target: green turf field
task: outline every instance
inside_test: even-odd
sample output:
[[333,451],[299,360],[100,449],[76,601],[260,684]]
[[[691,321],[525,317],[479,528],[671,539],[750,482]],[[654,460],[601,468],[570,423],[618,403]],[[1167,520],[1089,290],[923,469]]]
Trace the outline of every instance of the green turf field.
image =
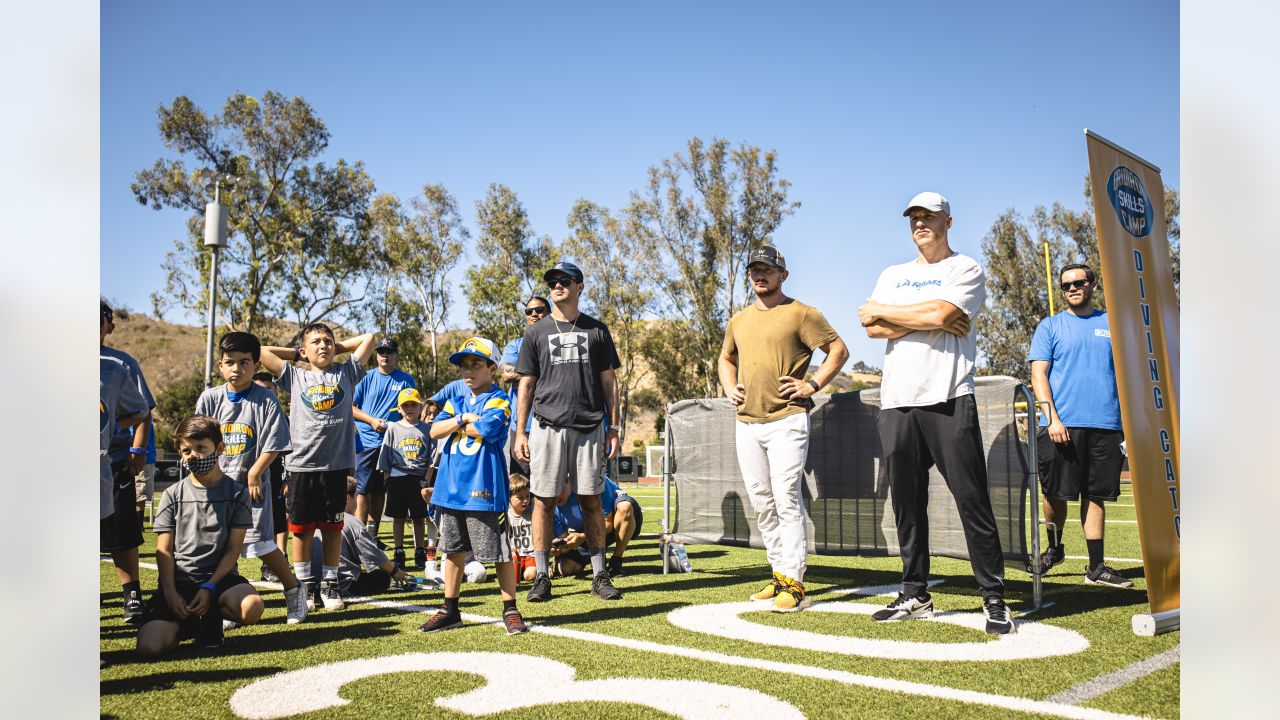
[[[502,717],[507,718],[724,716],[891,718],[1038,717],[1178,716],[1178,632],[1151,638],[1132,635],[1130,617],[1147,609],[1131,492],[1127,484],[1118,503],[1108,506],[1107,553],[1111,565],[1137,583],[1131,591],[1082,585],[1085,548],[1074,509],[1064,534],[1069,559],[1045,579],[1046,598],[1056,604],[1024,618],[1020,633],[998,640],[981,632],[979,597],[966,562],[936,557],[931,564],[936,608],[953,612],[944,620],[873,624],[866,613],[888,601],[847,591],[896,584],[901,569],[898,559],[811,556],[806,584],[816,607],[802,613],[782,615],[717,604],[742,602],[767,579],[763,551],[715,546],[689,546],[694,573],[662,576],[655,534],[661,518],[661,489],[650,485],[629,490],[645,508],[645,533],[628,553],[627,576],[615,581],[626,597],[608,605],[589,594],[590,580],[555,580],[553,601],[545,604],[520,604],[535,632],[513,638],[484,620],[496,620],[502,611],[494,580],[464,587],[461,604],[469,626],[429,637],[416,632],[440,592],[389,593],[337,612],[317,611],[299,626],[286,626],[280,589],[261,586],[268,609],[260,625],[230,631],[223,649],[202,652],[185,643],[164,661],[143,663],[132,653],[136,630],[121,623],[117,580],[109,563],[102,563],[101,712],[119,718],[225,717],[404,718]],[[1007,598],[1015,613],[1030,607],[1030,576],[1011,568],[1006,571]],[[156,585],[153,535],[142,549],[142,583],[147,597]],[[241,561],[240,572],[252,580],[260,575],[257,561]],[[315,672],[271,677],[336,662]],[[1145,675],[1134,668],[1152,658]],[[949,653],[965,659],[931,660]]]

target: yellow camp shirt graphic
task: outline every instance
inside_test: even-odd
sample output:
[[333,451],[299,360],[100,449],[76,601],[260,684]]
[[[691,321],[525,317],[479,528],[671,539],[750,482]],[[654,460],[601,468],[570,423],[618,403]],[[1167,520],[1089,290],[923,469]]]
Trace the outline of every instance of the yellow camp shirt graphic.
[[334,384],[318,384],[307,387],[303,392],[302,396],[304,400],[313,411],[328,411],[334,408],[343,398],[343,391],[340,385]]
[[407,460],[416,460],[422,453],[424,448],[421,440],[417,438],[406,438],[398,442],[395,449],[401,456]]
[[235,422],[233,423],[222,423],[221,428],[224,445],[223,456],[239,456],[252,450],[256,444],[255,431],[249,424]]

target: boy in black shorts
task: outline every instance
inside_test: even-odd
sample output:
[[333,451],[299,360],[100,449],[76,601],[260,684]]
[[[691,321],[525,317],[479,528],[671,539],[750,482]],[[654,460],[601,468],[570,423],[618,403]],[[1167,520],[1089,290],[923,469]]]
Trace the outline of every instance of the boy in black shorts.
[[148,603],[146,614],[137,639],[137,652],[148,657],[157,657],[174,648],[182,640],[194,637],[199,647],[216,647],[222,644],[222,620],[250,626],[260,619],[264,604],[254,587],[235,571],[246,531],[252,524],[248,490],[225,476],[218,464],[224,445],[217,420],[206,416],[190,416],[178,424],[174,435],[187,476],[165,490],[155,516],[159,587]]
[[[322,574],[318,589],[325,609],[336,610],[344,608],[337,582],[347,475],[351,474],[355,464],[355,430],[352,403],[355,385],[365,372],[364,364],[372,353],[374,336],[369,333],[337,343],[328,325],[315,322],[302,329],[303,344],[301,348],[262,347],[261,362],[289,392],[291,449],[285,461],[289,529],[294,535],[291,552],[297,578],[312,589],[315,585],[310,549],[314,530],[320,528],[324,541]],[[297,368],[288,361],[306,359],[312,369]],[[347,362],[335,363],[336,355],[347,351],[353,354]]]
[[504,607],[503,620],[508,634],[524,633],[529,630],[517,608],[514,594],[516,581],[510,543],[507,537],[508,478],[505,448],[510,422],[510,405],[507,393],[493,385],[498,360],[492,341],[474,336],[448,359],[459,368],[468,393],[447,400],[429,431],[432,439],[444,439],[432,500],[440,533],[440,550],[446,555],[444,574],[444,607],[419,629],[424,632],[435,632],[462,626],[458,602],[468,551],[481,563],[494,563]]
[[405,517],[412,519],[416,567],[425,568],[427,557],[424,542],[424,520],[427,515],[427,504],[419,492],[430,463],[433,443],[429,437],[430,426],[420,421],[419,417],[423,407],[421,396],[416,388],[405,388],[397,396],[397,407],[402,417],[395,422],[387,425],[382,437],[383,441],[376,465],[386,479],[386,500],[385,515],[393,519],[394,564],[402,570],[405,566],[406,558],[403,544]]

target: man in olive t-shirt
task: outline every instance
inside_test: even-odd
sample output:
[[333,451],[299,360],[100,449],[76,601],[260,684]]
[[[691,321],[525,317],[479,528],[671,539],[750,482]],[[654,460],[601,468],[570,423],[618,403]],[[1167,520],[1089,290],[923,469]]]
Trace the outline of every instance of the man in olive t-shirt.
[[[820,311],[784,295],[780,287],[788,276],[784,255],[768,245],[751,252],[746,270],[757,300],[730,319],[718,363],[720,383],[737,408],[736,447],[740,468],[774,576],[752,599],[771,603],[775,612],[794,612],[808,606],[803,582],[807,545],[806,526],[800,488],[808,450],[810,397],[837,374],[849,356],[845,345]],[[821,349],[827,357],[809,381],[804,380],[814,349]]]

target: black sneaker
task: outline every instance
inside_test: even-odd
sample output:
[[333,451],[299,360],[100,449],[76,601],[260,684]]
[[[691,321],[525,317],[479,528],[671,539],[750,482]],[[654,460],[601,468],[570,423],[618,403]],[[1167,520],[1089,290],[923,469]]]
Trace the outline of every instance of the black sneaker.
[[551,584],[548,576],[544,573],[539,573],[536,576],[526,598],[528,602],[545,602],[551,600]]
[[986,617],[985,631],[989,634],[1005,634],[1017,631],[1012,619],[1008,608],[1001,596],[990,596],[984,600],[983,611]]
[[522,616],[517,609],[512,608],[503,612],[503,622],[507,632],[510,635],[520,634],[529,632],[529,628],[523,620]]
[[1030,558],[1024,567],[1029,574],[1042,576],[1046,575],[1051,568],[1063,562],[1065,558],[1065,550],[1064,545],[1060,543],[1055,547],[1051,547],[1041,553],[1041,561],[1039,573],[1033,568]]
[[416,547],[414,555],[414,564],[417,569],[422,569],[426,567],[427,555],[426,550],[422,547]]
[[139,624],[143,618],[144,612],[144,606],[139,593],[131,592],[123,599],[123,619],[126,623],[133,624]]
[[623,562],[621,557],[613,557],[608,560],[607,567],[607,573],[610,578],[618,578],[624,576]]
[[871,617],[874,622],[882,622],[923,617],[928,618],[933,617],[933,607],[931,597],[927,592],[918,596],[909,595],[904,592],[900,592],[895,600],[890,603],[883,609],[874,612]]
[[428,633],[452,629],[462,627],[463,622],[458,612],[450,613],[442,609],[437,612],[431,619],[419,627],[420,632]]
[[262,581],[266,582],[279,583],[280,579],[271,569],[265,565],[262,565],[260,577]]
[[1120,588],[1128,588],[1133,587],[1133,582],[1120,575],[1113,569],[1103,563],[1101,563],[1085,574],[1085,584],[1097,584]]
[[320,593],[321,601],[325,610],[342,610],[346,606],[341,596],[337,580],[322,580],[320,584]]
[[406,555],[403,548],[397,547],[394,551],[392,561],[396,568],[402,571],[406,570]]
[[607,572],[603,572],[593,576],[591,593],[605,600],[618,600],[622,598],[622,593],[612,585],[609,576]]

